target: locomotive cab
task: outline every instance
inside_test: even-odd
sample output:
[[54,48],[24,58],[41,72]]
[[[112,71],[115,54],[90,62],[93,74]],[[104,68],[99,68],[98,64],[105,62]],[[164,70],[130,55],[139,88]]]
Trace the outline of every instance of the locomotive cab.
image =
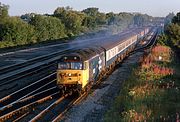
[[63,91],[73,92],[74,91],[81,91],[83,87],[87,84],[89,76],[88,75],[88,64],[87,62],[82,60],[78,55],[65,55],[67,56],[62,56],[58,64],[57,77],[57,84],[59,88],[63,89]]

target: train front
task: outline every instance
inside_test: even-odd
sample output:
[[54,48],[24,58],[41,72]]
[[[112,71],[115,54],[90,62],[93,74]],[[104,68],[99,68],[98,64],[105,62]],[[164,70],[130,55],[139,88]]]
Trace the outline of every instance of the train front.
[[86,67],[82,60],[81,60],[80,56],[76,55],[65,55],[67,56],[62,56],[58,64],[57,77],[57,83],[58,87],[62,90],[64,94],[68,93],[72,93],[76,91],[81,92],[83,85],[84,87],[85,82],[87,82],[88,78],[87,73],[88,75],[88,73],[85,67]]

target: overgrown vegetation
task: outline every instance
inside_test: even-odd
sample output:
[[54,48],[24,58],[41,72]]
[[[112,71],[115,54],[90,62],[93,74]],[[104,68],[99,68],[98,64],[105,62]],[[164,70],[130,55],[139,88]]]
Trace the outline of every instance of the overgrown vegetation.
[[[180,65],[179,60],[176,55],[178,55],[177,51],[179,50],[179,43],[180,35],[179,20],[177,19],[180,14],[178,13],[172,20],[173,23],[167,24],[165,30],[165,34],[160,35],[156,48],[155,46],[148,55],[144,55],[140,62],[140,66],[136,67],[127,81],[124,81],[122,88],[113,105],[111,109],[106,113],[105,117],[105,121],[125,121],[123,122],[130,121],[180,121],[180,81],[179,83],[180,75]],[[166,18],[169,22],[170,18]]]
[[176,121],[180,120],[179,116],[180,114],[180,81],[179,83],[180,75],[180,64],[174,58],[172,51],[169,47],[165,46],[157,46],[153,49],[149,55],[145,55],[140,61],[140,67],[135,68],[129,79],[122,84],[122,89],[119,95],[116,99],[112,109],[108,111],[105,117],[105,121],[125,121],[123,122],[130,121]]
[[121,13],[116,14],[112,12],[108,13],[104,13],[100,12],[98,8],[88,8],[84,10],[80,11],[76,11],[69,7],[58,7],[51,16],[47,14],[45,15],[36,14],[32,13],[14,17],[9,16],[8,13],[9,6],[0,3],[0,48],[10,47],[29,44],[38,43],[43,41],[66,38],[70,38],[78,35],[84,33],[94,30],[101,27],[113,26],[113,30],[115,27],[119,30],[121,30],[133,25],[140,26],[144,25],[151,21],[153,17],[146,15],[141,14]]

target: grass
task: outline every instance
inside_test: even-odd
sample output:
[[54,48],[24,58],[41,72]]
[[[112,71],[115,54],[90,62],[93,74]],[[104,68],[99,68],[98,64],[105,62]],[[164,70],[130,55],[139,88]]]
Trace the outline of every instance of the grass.
[[[175,121],[179,120],[180,110],[180,72],[180,64],[175,60],[174,56],[169,47],[162,46],[160,47],[155,47],[150,54],[145,56],[141,59],[140,66],[137,66],[133,71],[131,75],[127,81],[123,82],[122,88],[111,109],[106,113],[105,117],[105,121],[133,121]],[[159,62],[158,57],[159,55],[163,57]]]

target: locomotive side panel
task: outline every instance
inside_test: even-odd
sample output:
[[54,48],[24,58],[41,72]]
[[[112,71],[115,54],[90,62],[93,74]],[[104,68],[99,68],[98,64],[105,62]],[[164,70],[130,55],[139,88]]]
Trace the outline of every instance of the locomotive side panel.
[[91,81],[95,82],[97,80],[100,73],[105,67],[105,55],[103,51],[102,53],[94,57],[89,60],[89,81]]
[[89,61],[89,81],[94,81],[97,76],[98,76],[99,70],[98,66],[99,56],[97,56],[95,57],[90,60]]

